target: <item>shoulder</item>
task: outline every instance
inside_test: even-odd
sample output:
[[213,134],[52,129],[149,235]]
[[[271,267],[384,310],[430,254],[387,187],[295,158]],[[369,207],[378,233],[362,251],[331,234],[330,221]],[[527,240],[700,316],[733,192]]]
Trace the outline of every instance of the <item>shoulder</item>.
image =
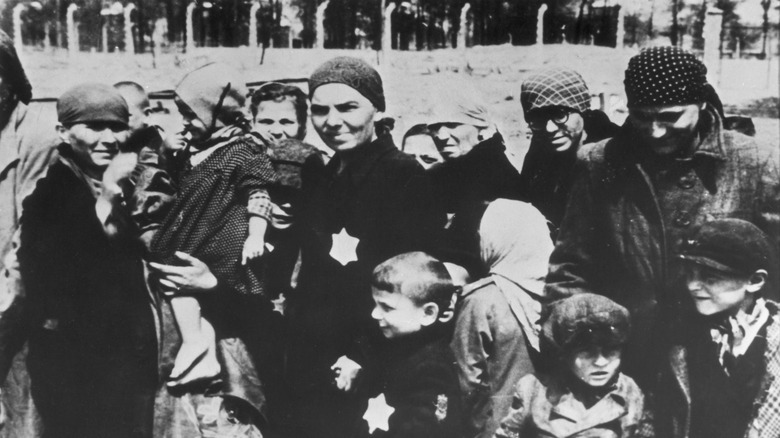
[[597,142],[584,144],[577,150],[577,159],[581,162],[590,165],[597,165],[603,163],[605,160],[605,153],[607,145],[616,142],[612,139],[605,139]]
[[722,133],[724,151],[727,155],[727,159],[741,163],[750,163],[756,165],[762,165],[774,160],[776,163],[777,157],[776,144],[769,144],[769,142],[762,142],[753,137],[748,136],[739,132],[731,130],[723,130]]
[[498,290],[495,282],[491,276],[489,276],[484,278],[468,284],[463,287],[460,297],[462,301],[475,294],[480,293],[487,293],[493,290]]

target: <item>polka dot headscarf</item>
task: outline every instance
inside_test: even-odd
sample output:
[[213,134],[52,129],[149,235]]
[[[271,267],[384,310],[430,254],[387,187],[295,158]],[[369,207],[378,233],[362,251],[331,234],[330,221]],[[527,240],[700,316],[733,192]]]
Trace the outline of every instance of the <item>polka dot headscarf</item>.
[[625,74],[624,84],[628,101],[628,107],[665,105],[679,105],[702,102],[703,98],[703,89],[707,83],[706,78],[707,69],[704,64],[691,53],[676,47],[654,47],[643,50],[631,59]]

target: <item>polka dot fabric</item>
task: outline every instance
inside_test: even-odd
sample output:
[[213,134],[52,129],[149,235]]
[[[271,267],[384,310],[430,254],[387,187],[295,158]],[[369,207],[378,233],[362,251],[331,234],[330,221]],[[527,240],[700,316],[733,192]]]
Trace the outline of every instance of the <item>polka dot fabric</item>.
[[631,59],[625,74],[624,83],[629,107],[690,104],[699,102],[703,99],[702,92],[706,83],[707,67],[691,53],[676,47],[654,47],[645,49]]
[[591,97],[588,88],[580,74],[573,70],[563,67],[535,71],[522,82],[520,98],[525,113],[534,109],[555,106],[563,106],[581,112],[589,110]]

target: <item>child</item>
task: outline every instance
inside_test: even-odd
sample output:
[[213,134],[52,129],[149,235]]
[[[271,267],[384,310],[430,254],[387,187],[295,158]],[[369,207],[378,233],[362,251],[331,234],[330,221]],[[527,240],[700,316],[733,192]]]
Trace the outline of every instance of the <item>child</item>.
[[253,130],[270,143],[277,143],[283,140],[292,139],[303,140],[306,135],[306,127],[308,107],[306,95],[300,88],[275,82],[270,82],[262,85],[252,93],[250,108],[253,118]]
[[685,241],[678,257],[685,287],[695,310],[676,333],[681,335],[670,350],[659,387],[659,400],[657,412],[659,436],[701,438],[744,437],[777,437],[780,433],[780,360],[780,315],[777,302],[770,300],[777,291],[778,262],[776,244],[755,225],[741,219],[719,219],[703,224]]
[[620,372],[621,353],[629,334],[629,314],[627,310],[605,297],[588,293],[581,293],[554,303],[549,316],[542,328],[543,346],[555,349],[559,360],[557,368],[549,375],[529,374],[518,381],[510,413],[503,419],[495,437],[536,437],[607,436],[632,437],[653,435],[645,414],[644,396],[634,381]]
[[358,436],[409,437],[457,437],[461,419],[457,375],[452,354],[448,347],[449,340],[447,323],[453,316],[452,308],[456,290],[443,263],[422,252],[411,252],[394,257],[377,266],[373,272],[372,293],[375,305],[371,315],[389,342],[376,361],[366,367],[371,397]]
[[[172,207],[152,243],[152,251],[167,265],[190,256],[203,260],[220,283],[244,294],[264,294],[262,270],[255,270],[248,262],[265,252],[265,236],[271,208],[267,187],[275,181],[276,176],[264,149],[249,132],[249,121],[244,109],[246,90],[243,80],[229,68],[216,64],[209,64],[186,75],[175,89],[175,101],[184,119],[184,127],[188,142],[179,179],[179,191]],[[220,366],[216,358],[214,328],[201,315],[199,301],[193,297],[178,295],[170,300],[183,339],[170,375],[171,386],[186,375],[186,381],[212,378],[220,372]],[[169,282],[163,285],[178,292],[177,284]]]

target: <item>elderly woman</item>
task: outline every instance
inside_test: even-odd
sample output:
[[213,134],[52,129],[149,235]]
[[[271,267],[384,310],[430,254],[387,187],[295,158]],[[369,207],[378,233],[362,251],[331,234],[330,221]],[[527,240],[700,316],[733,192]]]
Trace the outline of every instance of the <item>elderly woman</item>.
[[492,437],[511,405],[514,385],[524,375],[534,372],[539,364],[539,321],[543,298],[543,289],[549,256],[553,248],[545,219],[538,210],[529,204],[500,198],[490,204],[479,223],[480,257],[490,271],[488,276],[464,287],[451,345],[459,367],[460,385],[467,417],[465,437]]
[[[290,316],[291,336],[287,362],[292,396],[296,402],[292,412],[295,427],[291,436],[346,437],[362,412],[354,399],[338,390],[353,390],[351,377],[357,374],[362,357],[361,348],[381,337],[370,319],[372,302],[369,284],[370,273],[377,264],[397,254],[427,248],[426,237],[434,234],[442,223],[428,208],[430,204],[423,171],[415,159],[397,149],[389,134],[376,135],[375,124],[386,109],[382,80],[377,71],[365,62],[356,58],[340,57],[326,62],[314,71],[309,80],[312,124],[326,145],[336,153],[311,186],[311,205],[304,219],[317,236],[315,248],[304,254],[295,301],[291,300]],[[357,334],[369,334],[368,342],[356,342]],[[334,371],[339,379],[334,388]]]
[[597,142],[615,135],[618,129],[602,111],[590,109],[590,92],[582,77],[576,72],[564,66],[536,71],[527,77],[521,85],[520,99],[528,125],[532,133],[531,145],[525,157],[521,174],[523,181],[523,198],[539,209],[556,228],[560,225],[573,179],[573,168],[579,148],[583,144]]
[[29,333],[28,367],[32,382],[32,394],[44,424],[44,437],[152,437],[152,403],[157,382],[155,325],[149,297],[145,287],[141,245],[130,228],[129,216],[120,208],[121,192],[117,181],[128,176],[136,164],[134,154],[120,154],[119,148],[127,138],[128,108],[122,96],[109,85],[83,84],[66,91],[57,102],[60,159],[51,166],[46,177],[40,180],[35,191],[24,203],[20,248],[18,254],[22,278],[25,286]]

